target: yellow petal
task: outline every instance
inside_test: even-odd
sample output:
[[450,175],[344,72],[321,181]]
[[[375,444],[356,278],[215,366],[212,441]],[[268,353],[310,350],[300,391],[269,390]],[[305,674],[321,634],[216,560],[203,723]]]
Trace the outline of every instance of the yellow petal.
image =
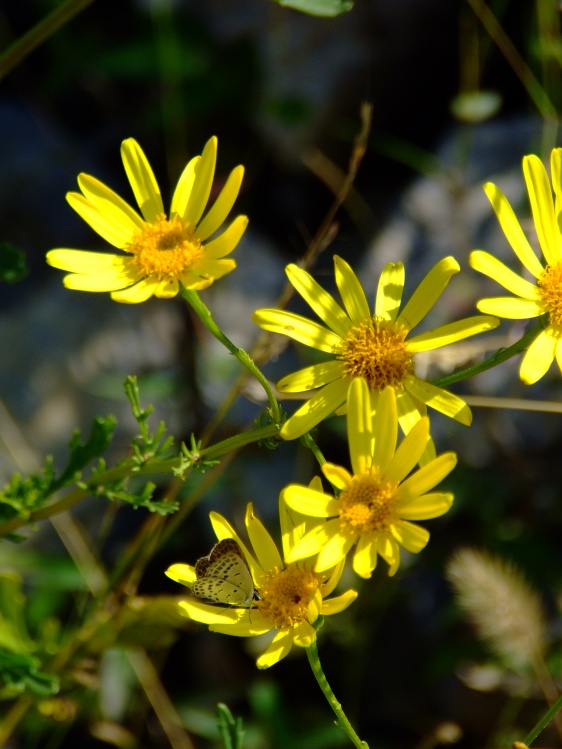
[[[386,472],[386,468],[395,451],[398,435],[398,411],[396,395],[394,388],[387,386],[377,399],[376,415],[374,419],[373,434],[374,446],[372,464],[378,466],[382,472]],[[375,399],[371,392],[371,404]]]
[[155,293],[159,283],[158,279],[141,279],[138,283],[126,289],[112,292],[111,297],[114,301],[132,304],[145,302],[148,299]]
[[401,503],[409,501],[424,494],[433,488],[451,472],[457,463],[457,458],[455,452],[448,452],[439,455],[432,461],[422,467],[408,478],[403,481],[397,489],[394,495],[396,500]]
[[276,635],[272,642],[262,655],[257,659],[256,664],[259,669],[265,669],[270,667],[284,658],[290,651],[292,647],[293,641],[291,634],[288,630],[282,628]]
[[178,181],[172,198],[170,219],[174,218],[177,214],[182,219],[195,181],[195,169],[200,160],[201,156],[195,156],[186,165]]
[[198,238],[203,241],[217,231],[226,219],[238,196],[244,173],[244,167],[239,164],[230,174],[225,184],[215,202],[202,221],[198,224],[196,232]]
[[263,524],[254,514],[252,503],[248,503],[245,518],[245,523],[251,543],[259,565],[265,570],[282,569],[284,565],[280,554],[275,543]]
[[178,294],[179,290],[179,283],[177,279],[166,279],[161,281],[160,281],[155,292],[154,293],[156,297],[161,298],[173,298]]
[[216,259],[222,258],[232,252],[238,244],[243,235],[248,224],[248,217],[241,215],[235,218],[224,232],[211,241],[204,245],[204,249],[205,257]]
[[323,322],[339,337],[345,338],[352,325],[347,315],[333,297],[320,286],[311,275],[294,264],[289,264],[285,270],[291,284]]
[[428,417],[422,417],[413,427],[406,436],[388,463],[384,471],[384,476],[390,483],[398,485],[415,467],[426,447],[429,434],[429,421]]
[[377,554],[376,535],[372,534],[364,534],[359,538],[356,549],[353,556],[353,569],[361,578],[370,578],[372,572],[375,568],[377,564]]
[[128,232],[133,234],[143,230],[145,223],[134,209],[116,193],[99,180],[88,174],[82,173],[78,177],[78,183],[82,192],[89,202],[95,206],[100,214],[105,216],[117,226],[121,226]]
[[101,212],[97,205],[93,203],[80,193],[71,192],[66,194],[66,199],[71,206],[81,217],[87,223],[102,237],[111,244],[120,249],[124,249],[132,240],[138,229],[137,225],[128,219],[115,205]]
[[256,324],[266,330],[288,336],[299,342],[325,352],[332,353],[341,345],[341,338],[331,331],[324,327],[299,315],[281,310],[275,309],[260,309],[253,313],[252,318]]
[[339,526],[339,520],[331,520],[326,523],[326,532],[330,537],[326,544],[320,549],[314,571],[321,572],[334,566],[343,558],[344,558],[353,545],[355,539],[352,537],[348,537],[339,532],[333,533],[332,530]]
[[283,489],[280,495],[284,502],[291,508],[303,514],[315,517],[329,517],[338,514],[338,504],[335,498],[309,486],[298,484],[290,484]]
[[493,297],[484,299],[477,301],[477,307],[479,311],[509,319],[529,319],[543,314],[544,310],[540,302],[532,300],[516,298],[517,297]]
[[307,401],[284,423],[280,433],[281,437],[286,440],[296,439],[314,427],[321,421],[332,414],[346,399],[348,384],[346,380],[341,379],[324,386]]
[[62,248],[57,248],[49,251],[46,256],[46,260],[49,265],[66,271],[88,275],[94,275],[110,271],[122,274],[126,273],[131,261],[130,257],[106,253],[102,253]]
[[468,426],[472,420],[472,415],[469,407],[462,399],[443,389],[421,380],[414,376],[408,376],[404,383],[406,388],[413,396],[434,409]]
[[205,603],[195,597],[191,597],[178,603],[182,613],[194,621],[206,624],[226,624],[235,625],[243,617],[248,617],[249,609],[242,610],[233,608],[221,607]]
[[408,349],[413,352],[418,352],[432,350],[463,340],[468,337],[496,328],[501,321],[495,317],[483,315],[479,315],[449,323],[414,337],[407,341]]
[[414,500],[405,504],[401,504],[399,512],[402,519],[409,520],[424,520],[438,517],[446,513],[450,508],[454,499],[454,495],[449,493],[430,493],[417,497]]
[[560,234],[554,211],[552,191],[546,170],[541,160],[536,155],[528,155],[523,158],[523,170],[528,191],[537,235],[543,254],[548,264],[554,265],[562,260],[562,254],[560,244]]
[[343,467],[330,463],[325,463],[320,467],[323,473],[332,486],[339,490],[343,490],[349,486],[352,480],[351,474]]
[[[353,472],[359,474],[371,467],[373,452],[373,437],[372,433],[373,421],[371,411],[371,400],[368,385],[362,378],[356,378],[351,383],[348,393],[347,430],[350,455]],[[379,419],[375,421],[378,425]]]
[[537,336],[537,338],[532,342],[524,356],[521,364],[519,373],[522,381],[527,384],[532,384],[538,381],[549,369],[554,359],[556,347],[558,339],[551,327],[549,326]]
[[106,271],[96,275],[74,274],[66,275],[63,279],[64,286],[69,289],[92,292],[116,292],[131,286],[137,279],[128,275],[124,275],[118,271]]
[[510,292],[524,299],[539,299],[539,294],[536,286],[512,271],[502,262],[487,252],[481,251],[473,251],[469,257],[469,264],[476,270],[488,276],[499,283]]
[[357,591],[349,590],[344,593],[333,598],[328,599],[324,599],[321,610],[321,614],[328,615],[339,613],[347,608],[354,602],[358,595]]
[[363,288],[356,275],[347,262],[335,254],[334,258],[335,268],[335,279],[347,313],[353,325],[369,319],[371,316],[369,306]]
[[417,553],[425,547],[429,539],[430,534],[426,529],[406,521],[399,521],[391,526],[391,531],[393,536],[403,547],[412,553]]
[[383,270],[379,280],[375,303],[374,312],[375,316],[390,321],[395,321],[398,315],[403,293],[405,278],[405,271],[403,263],[400,262],[396,263],[388,263]]
[[164,209],[159,188],[151,167],[143,151],[139,145],[132,137],[123,141],[121,147],[121,153],[124,166],[135,197],[142,214],[146,221],[151,223],[164,213]]
[[487,183],[484,187],[485,192],[492,205],[502,229],[510,245],[521,262],[534,277],[538,278],[543,269],[541,264],[534,251],[528,241],[508,201],[500,189],[492,183]]
[[195,181],[183,217],[185,221],[193,226],[196,226],[204,211],[208,201],[211,190],[215,169],[217,150],[217,139],[214,135],[206,144],[201,155],[201,159],[197,164],[195,170]]
[[312,365],[284,377],[276,384],[279,391],[284,393],[293,392],[303,392],[321,387],[341,378],[344,372],[344,364],[337,360],[332,360]]
[[317,526],[299,540],[285,557],[286,564],[290,564],[299,560],[307,558],[316,554],[326,544],[329,539],[325,529],[325,524]]
[[233,271],[236,267],[236,262],[232,259],[211,260],[203,258],[196,267],[185,273],[180,278],[182,285],[187,289],[197,289],[206,288],[211,285],[214,281]]
[[378,540],[377,547],[378,554],[385,560],[389,566],[388,575],[393,576],[399,568],[401,559],[400,547],[394,538],[387,532],[380,536]]
[[450,256],[444,258],[433,267],[419,284],[395,322],[405,326],[408,330],[412,330],[426,315],[440,297],[453,275],[459,271],[460,267],[455,259]]
[[195,568],[190,565],[179,563],[170,566],[165,572],[166,575],[176,582],[190,587],[192,583],[196,580]]

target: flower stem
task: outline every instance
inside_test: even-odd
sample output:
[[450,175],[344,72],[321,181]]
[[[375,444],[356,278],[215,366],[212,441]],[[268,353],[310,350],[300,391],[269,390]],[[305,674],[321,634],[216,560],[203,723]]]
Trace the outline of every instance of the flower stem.
[[360,739],[353,728],[342,709],[341,705],[337,700],[328,682],[321,666],[316,640],[306,650],[307,656],[314,675],[323,693],[335,714],[337,718],[337,724],[344,732],[348,737],[353,745],[358,749],[369,749],[368,744]]
[[266,393],[269,402],[271,417],[275,423],[279,423],[281,419],[281,411],[272,389],[269,383],[260,370],[255,364],[247,352],[233,344],[217,325],[212,316],[210,311],[202,301],[196,291],[185,289],[180,283],[180,290],[183,297],[190,305],[207,328],[241,363],[260,382]]
[[524,740],[524,744],[528,746],[532,743],[555,716],[562,707],[562,694],[527,735]]
[[67,0],[54,8],[54,10],[22,36],[9,46],[0,56],[0,81],[5,76],[33,51],[43,43],[77,14],[93,2],[93,0]]
[[447,376],[437,379],[431,383],[439,387],[445,387],[468,378],[474,376],[491,368],[526,350],[544,328],[542,318],[537,324],[526,333],[522,338],[512,345],[507,348],[500,349],[490,357],[484,361],[476,365],[469,367]]

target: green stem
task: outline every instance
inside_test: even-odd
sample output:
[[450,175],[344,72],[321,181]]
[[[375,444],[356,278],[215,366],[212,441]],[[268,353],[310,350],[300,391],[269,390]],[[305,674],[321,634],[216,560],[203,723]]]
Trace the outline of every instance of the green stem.
[[[149,459],[145,465],[139,467],[137,463],[130,459],[102,473],[97,474],[92,479],[85,481],[58,500],[31,513],[27,518],[15,517],[0,524],[0,537],[13,532],[20,528],[40,521],[67,510],[94,493],[103,492],[103,487],[116,481],[132,476],[163,473],[171,473],[180,466],[181,458],[176,457],[168,459]],[[264,427],[253,429],[222,441],[200,451],[200,459],[205,460],[211,460],[238,449],[242,446],[277,436],[279,432],[278,424],[270,424]]]
[[234,345],[226,336],[218,326],[212,317],[211,313],[195,291],[186,289],[180,285],[180,290],[183,297],[190,305],[207,328],[249,371],[260,383],[265,390],[269,403],[271,416],[274,422],[279,423],[281,419],[281,411],[270,384],[248,354],[242,349]]
[[532,743],[555,716],[558,711],[562,708],[562,694],[554,703],[544,715],[527,735],[524,740],[524,744],[528,746]]
[[56,7],[53,11],[7,48],[0,56],[0,80],[4,77],[24,59],[76,15],[93,2],[93,0],[67,0]]
[[357,749],[369,749],[368,744],[360,739],[353,728],[342,709],[341,704],[337,701],[321,667],[316,640],[306,650],[307,655],[311,668],[319,686],[335,714],[337,719],[337,724],[344,732]]
[[445,387],[468,378],[472,377],[493,367],[526,350],[544,328],[544,324],[542,319],[519,340],[511,346],[507,348],[499,350],[485,361],[434,381],[432,384],[441,387]]

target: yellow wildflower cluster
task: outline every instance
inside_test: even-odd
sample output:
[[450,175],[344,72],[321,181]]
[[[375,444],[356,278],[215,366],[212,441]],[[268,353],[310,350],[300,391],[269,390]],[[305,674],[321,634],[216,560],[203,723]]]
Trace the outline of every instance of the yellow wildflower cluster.
[[[245,521],[249,547],[223,516],[211,511],[211,521],[219,543],[195,565],[174,564],[166,575],[192,589],[192,595],[179,604],[184,614],[215,631],[244,637],[271,633],[270,643],[256,663],[266,669],[286,655],[293,645],[309,648],[315,641],[318,618],[345,610],[358,594],[351,589],[332,597],[341,577],[347,555],[352,553],[352,570],[363,579],[371,576],[380,555],[394,576],[401,562],[401,547],[414,554],[426,547],[430,533],[416,522],[441,516],[452,506],[453,494],[434,490],[457,464],[454,452],[437,453],[430,432],[428,407],[469,426],[473,414],[462,398],[419,377],[416,356],[498,327],[500,319],[543,316],[544,325],[523,357],[520,373],[523,382],[537,382],[555,359],[562,370],[562,149],[553,150],[551,164],[553,195],[545,167],[536,156],[526,156],[523,167],[544,265],[537,258],[503,193],[491,183],[484,187],[511,246],[535,282],[520,277],[487,252],[475,251],[469,256],[472,267],[496,280],[515,296],[481,299],[476,307],[484,313],[414,334],[460,267],[453,257],[442,258],[428,273],[404,305],[405,268],[401,262],[386,264],[371,307],[357,276],[344,258],[334,256],[335,278],[342,305],[307,272],[292,263],[285,269],[290,282],[319,318],[319,322],[283,309],[258,309],[252,319],[266,331],[285,335],[326,355],[322,361],[283,377],[277,385],[278,393],[301,393],[306,400],[279,428],[286,441],[303,436],[332,414],[346,414],[351,469],[325,461],[320,468],[331,490],[327,491],[318,477],[308,485],[288,484],[279,497],[282,552],[248,504]],[[217,140],[211,137],[200,155],[188,162],[173,195],[169,216],[165,213],[156,180],[142,150],[132,138],[122,143],[122,158],[142,217],[104,184],[83,173],[78,180],[81,192],[67,195],[70,205],[105,239],[125,253],[120,255],[56,248],[47,254],[49,264],[70,272],[63,281],[68,288],[90,291],[109,291],[115,301],[133,303],[156,297],[185,296],[205,288],[236,267],[227,257],[239,243],[248,221],[240,215],[218,236],[239,192],[244,169],[236,167],[205,217],[215,169]]]

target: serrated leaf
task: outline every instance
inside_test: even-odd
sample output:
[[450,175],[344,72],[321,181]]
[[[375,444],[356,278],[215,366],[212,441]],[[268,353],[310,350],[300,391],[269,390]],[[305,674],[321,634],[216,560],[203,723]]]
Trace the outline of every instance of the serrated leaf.
[[56,676],[49,674],[43,673],[38,670],[39,664],[37,660],[28,654],[14,653],[0,648],[0,677],[6,685],[17,692],[28,690],[37,696],[43,698],[57,693],[59,689],[59,682]]
[[353,0],[276,0],[281,6],[291,8],[311,15],[323,17],[334,17],[352,9],[354,4]]
[[80,432],[76,431],[69,445],[70,453],[69,462],[63,472],[52,484],[51,493],[65,485],[74,481],[77,475],[93,460],[102,456],[111,442],[116,424],[116,419],[112,416],[106,417],[96,417],[93,422],[92,429],[88,439],[84,444],[80,440],[81,436]]
[[24,252],[8,242],[2,242],[0,245],[0,280],[10,284],[16,283],[28,275],[29,271]]

